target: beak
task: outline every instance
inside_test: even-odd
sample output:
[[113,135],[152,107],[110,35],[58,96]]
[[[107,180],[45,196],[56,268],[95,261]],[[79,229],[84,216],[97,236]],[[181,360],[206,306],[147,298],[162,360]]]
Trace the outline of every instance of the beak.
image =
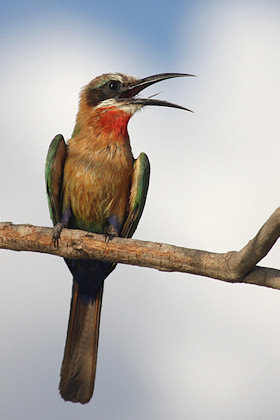
[[139,104],[144,106],[149,105],[154,105],[161,106],[172,107],[192,112],[194,112],[184,107],[164,100],[160,100],[151,98],[146,98],[134,97],[141,91],[151,85],[163,80],[179,77],[196,77],[192,74],[174,73],[163,73],[147,77],[143,79],[138,80],[134,83],[124,88],[120,96],[120,99],[129,99],[129,102],[135,104]]

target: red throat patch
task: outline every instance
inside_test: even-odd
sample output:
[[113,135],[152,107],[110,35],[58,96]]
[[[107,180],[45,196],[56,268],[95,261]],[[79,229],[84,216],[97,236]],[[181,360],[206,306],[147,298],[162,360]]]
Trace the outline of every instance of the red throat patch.
[[128,135],[127,130],[127,125],[131,115],[125,112],[114,107],[110,107],[106,108],[105,107],[98,110],[98,123],[102,128],[102,132],[114,132],[116,136],[119,135],[125,137]]

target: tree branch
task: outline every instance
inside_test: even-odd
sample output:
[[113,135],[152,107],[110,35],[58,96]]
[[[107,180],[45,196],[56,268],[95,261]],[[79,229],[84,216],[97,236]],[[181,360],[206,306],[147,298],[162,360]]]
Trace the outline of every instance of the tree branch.
[[0,222],[0,248],[18,251],[27,251],[45,253],[73,259],[81,258],[94,259],[153,268],[163,271],[173,271],[189,273],[208,277],[230,282],[240,282],[280,289],[280,270],[255,266],[259,261],[267,254],[277,240],[280,234],[280,207],[270,217],[257,234],[247,245],[238,252],[234,251],[223,253],[216,253],[186,248],[165,244],[129,239],[115,238],[106,243],[103,236],[79,230],[63,229],[59,243],[59,247],[55,248],[52,242],[53,228],[39,227],[31,225],[14,225],[10,222]]

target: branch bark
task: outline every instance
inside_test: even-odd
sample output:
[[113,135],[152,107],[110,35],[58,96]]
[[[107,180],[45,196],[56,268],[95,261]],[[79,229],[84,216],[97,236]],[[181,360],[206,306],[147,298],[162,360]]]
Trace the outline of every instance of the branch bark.
[[54,247],[52,241],[53,228],[41,227],[25,224],[15,225],[10,222],[0,222],[0,248],[18,251],[27,251],[45,253],[73,259],[81,258],[94,259],[153,268],[163,271],[174,271],[195,274],[233,283],[240,282],[280,289],[280,270],[256,266],[259,261],[267,254],[277,240],[280,234],[280,207],[270,217],[251,241],[239,251],[232,251],[224,253],[216,253],[164,244],[123,238],[114,238],[108,242],[104,241],[104,236],[78,230],[63,229],[58,249]]

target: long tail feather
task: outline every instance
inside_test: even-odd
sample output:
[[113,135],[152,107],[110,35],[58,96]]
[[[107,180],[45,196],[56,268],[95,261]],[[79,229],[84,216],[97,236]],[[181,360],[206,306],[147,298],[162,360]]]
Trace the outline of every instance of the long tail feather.
[[93,393],[96,370],[97,355],[100,319],[103,290],[103,285],[94,299],[86,300],[79,292],[79,284],[74,280],[71,305],[66,342],[60,376],[61,378],[59,386],[60,394],[65,401],[79,402],[83,404],[88,402],[91,398]]

